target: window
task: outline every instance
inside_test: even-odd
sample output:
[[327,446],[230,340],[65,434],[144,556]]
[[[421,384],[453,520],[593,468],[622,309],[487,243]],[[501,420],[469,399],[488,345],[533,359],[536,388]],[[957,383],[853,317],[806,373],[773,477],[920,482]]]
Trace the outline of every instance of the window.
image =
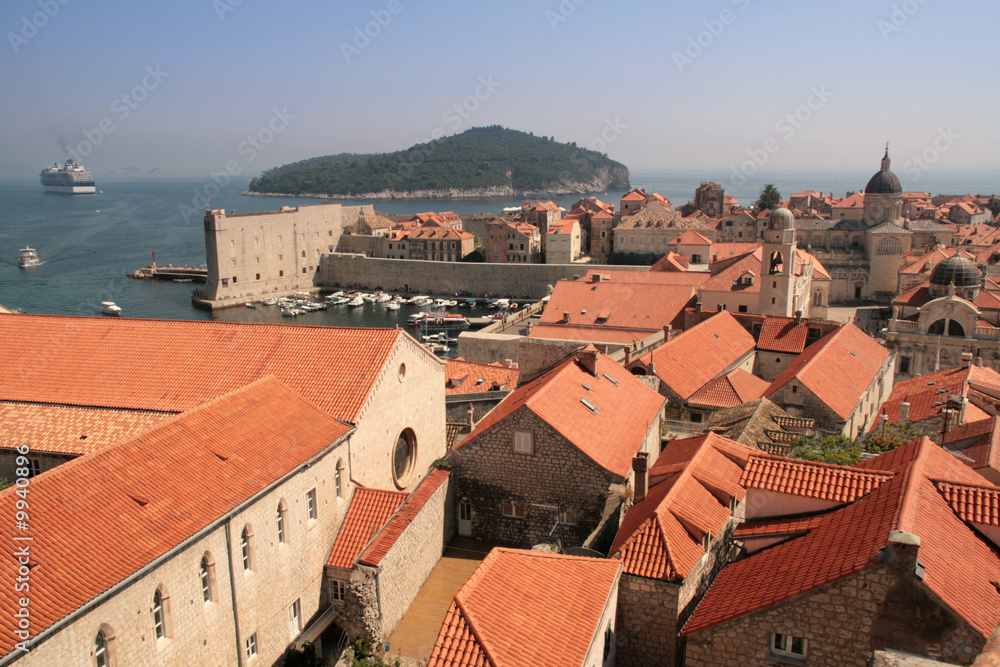
[[257,257],[255,257],[255,264],[259,264],[260,263],[259,260],[260,259],[259,256]]
[[231,266],[234,267],[236,266],[236,261],[237,260],[233,259],[231,261]]
[[526,431],[514,430],[514,451],[518,453],[533,454],[533,441],[532,432]]
[[276,513],[278,545],[287,545],[288,543],[285,517],[286,519],[286,508],[283,501],[278,504]]
[[607,662],[608,658],[611,653],[614,640],[614,635],[611,621],[610,620],[604,634],[604,644],[602,661]]
[[339,459],[335,471],[335,484],[336,496],[339,500],[343,498],[343,467],[344,469],[343,459]]
[[791,658],[795,660],[804,662],[807,652],[807,639],[784,634],[772,634],[771,645],[771,656],[777,658]]
[[277,240],[279,243],[282,242],[282,237],[283,236],[279,235],[277,236]]
[[301,253],[302,258],[305,258],[306,256],[306,251],[304,250],[302,250]]
[[281,261],[283,260],[283,255],[281,254],[278,255],[278,260]]
[[748,306],[746,305],[739,305],[738,308],[738,312],[741,313],[747,313],[748,311]]
[[235,241],[236,240],[232,239],[230,241],[231,246],[235,246]]
[[291,634],[293,638],[301,632],[301,612],[300,599],[297,599],[289,608],[289,619]]
[[259,273],[258,273],[254,275],[256,275],[256,280],[260,280],[261,274]]
[[525,506],[513,501],[504,501],[503,506],[503,514],[505,517],[520,518],[525,518]]
[[314,488],[307,492],[307,514],[310,521],[316,520],[318,516],[316,500],[316,489]]
[[283,277],[283,270],[279,270],[279,277]]
[[259,244],[259,240],[256,236],[254,239],[254,244],[257,245]]
[[459,521],[472,521],[472,516],[471,503],[464,499],[463,501],[459,503]]
[[331,580],[331,599],[335,602],[343,602],[346,598],[346,587],[345,582],[337,580]]
[[213,601],[213,588],[212,581],[213,577],[214,565],[208,553],[206,553],[201,560],[200,565],[200,576],[203,595],[203,603],[208,604]]
[[154,591],[152,613],[153,613],[154,633],[157,640],[167,639],[169,636],[169,599],[162,593],[162,587],[159,587]]
[[96,667],[110,667],[114,664],[113,659],[113,649],[112,645],[114,637],[113,634],[107,626],[102,626],[96,634],[94,642],[94,659]]
[[34,477],[40,474],[41,471],[40,466],[40,459],[29,459],[29,477]]
[[245,641],[245,646],[247,661],[252,660],[257,657],[258,653],[256,632]]
[[911,360],[909,356],[901,356],[899,363],[899,374],[910,374],[910,366]]
[[248,572],[252,571],[252,533],[249,526],[246,526],[241,533],[241,555],[244,572]]
[[416,440],[415,435],[411,429],[408,428],[403,430],[397,438],[396,444],[393,455],[393,475],[395,484],[400,488],[404,487],[408,478],[413,470],[416,458]]

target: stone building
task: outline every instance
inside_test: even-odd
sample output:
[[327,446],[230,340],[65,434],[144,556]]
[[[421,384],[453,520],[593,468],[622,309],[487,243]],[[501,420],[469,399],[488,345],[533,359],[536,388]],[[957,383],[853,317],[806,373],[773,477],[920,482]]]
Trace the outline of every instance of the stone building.
[[523,384],[489,413],[451,453],[458,517],[457,534],[525,548],[543,542],[556,542],[565,548],[592,543],[604,515],[607,498],[630,481],[632,458],[639,452],[658,451],[662,397],[609,358],[588,345],[532,381]]
[[541,259],[542,242],[539,228],[529,223],[505,220],[498,218],[486,224],[486,233],[482,246],[483,254],[487,263],[538,263]]
[[406,242],[409,255],[408,259],[453,262],[459,262],[467,255],[474,251],[475,240],[473,234],[454,227],[446,226],[423,226],[406,232]]
[[570,264],[580,259],[582,246],[580,225],[577,219],[563,219],[550,225],[547,235],[546,246],[546,263],[559,264]]
[[766,398],[761,398],[735,407],[723,409],[713,412],[706,427],[707,431],[716,433],[724,437],[771,454],[787,455],[792,448],[792,444],[798,437],[814,435],[814,420],[794,417]]
[[760,484],[765,495],[755,496],[748,490],[745,506],[761,509],[733,532],[734,539],[744,556],[723,567],[681,631],[686,665],[742,664],[747,665],[798,664],[841,666],[867,664],[875,651],[892,649],[954,664],[971,664],[1000,620],[995,581],[1000,580],[1000,562],[995,533],[978,533],[983,508],[1000,494],[997,488],[925,437],[852,468],[775,458],[752,460],[741,481],[749,487]]
[[427,667],[479,667],[486,665],[558,664],[568,667],[611,667],[622,662],[615,657],[616,610],[622,566],[619,561],[530,551],[495,548],[487,556],[455,597],[444,619]]
[[199,298],[216,306],[261,299],[276,294],[285,294],[313,287],[321,254],[336,251],[345,227],[356,223],[361,215],[373,218],[377,214],[371,205],[343,206],[337,202],[309,206],[286,206],[277,211],[228,215],[224,209],[208,210],[204,218],[207,262],[207,280]]
[[446,360],[446,383],[445,388],[446,416],[449,424],[462,424],[471,430],[476,421],[480,420],[517,387],[520,371],[516,364],[507,360],[502,364],[498,362],[487,364],[472,362],[459,358]]
[[632,215],[623,217],[614,229],[614,243],[613,250],[616,256],[647,256],[652,262],[668,252],[668,243],[688,230],[693,230],[714,241],[716,234],[716,222],[701,214],[684,217],[680,211],[661,212],[644,209]]

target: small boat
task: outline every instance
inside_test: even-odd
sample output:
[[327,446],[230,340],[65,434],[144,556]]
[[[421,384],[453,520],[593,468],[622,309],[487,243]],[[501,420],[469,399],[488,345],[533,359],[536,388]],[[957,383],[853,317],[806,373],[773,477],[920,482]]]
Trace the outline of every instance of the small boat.
[[327,296],[326,299],[328,301],[332,301],[336,299],[344,296],[344,292],[342,290],[333,293]]
[[510,303],[509,299],[504,298],[502,299],[497,299],[489,302],[489,307],[504,310],[508,308]]
[[328,304],[332,306],[347,304],[351,299],[345,296],[337,296],[328,300]]
[[401,307],[399,303],[394,301],[389,301],[391,302],[386,303],[386,308],[389,310],[399,310]]
[[385,293],[381,293],[376,297],[375,301],[379,303],[386,303],[391,301],[392,297]]
[[421,311],[417,313],[411,314],[408,318],[408,322],[414,324],[427,316],[426,312]]
[[266,306],[273,306],[277,304],[278,303],[277,299],[273,298],[264,299],[262,303]]
[[407,300],[412,304],[416,304],[420,301],[429,300],[429,296],[420,295],[416,295]]
[[252,302],[246,302],[245,305],[247,309],[255,309],[256,307],[256,305]]
[[26,247],[19,252],[18,266],[21,268],[29,268],[37,266],[41,264],[38,258],[36,250],[29,247]]
[[432,314],[414,322],[414,326],[429,328],[460,329],[468,329],[471,325],[468,319],[459,314]]
[[294,317],[304,313],[305,311],[295,307],[290,307],[282,309],[282,315],[289,317]]
[[463,305],[466,307],[474,307],[477,305],[477,301],[474,299],[470,298],[465,300]]
[[364,300],[361,295],[357,295],[345,304],[349,307],[355,307],[364,305]]
[[300,307],[304,310],[308,312],[313,312],[326,309],[326,304],[322,304],[313,302],[311,303],[304,304]]
[[110,315],[121,315],[122,309],[112,301],[105,301],[101,303],[101,310],[103,314]]

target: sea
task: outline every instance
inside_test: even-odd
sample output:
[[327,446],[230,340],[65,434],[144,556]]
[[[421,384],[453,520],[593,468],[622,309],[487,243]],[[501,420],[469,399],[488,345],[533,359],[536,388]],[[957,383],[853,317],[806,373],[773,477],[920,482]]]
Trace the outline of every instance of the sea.
[[[325,201],[311,198],[244,196],[247,182],[233,182],[221,188],[210,178],[126,177],[96,178],[99,194],[70,196],[45,193],[36,177],[0,180],[0,305],[28,313],[67,315],[100,315],[101,301],[116,301],[126,317],[196,320],[211,319],[228,321],[345,326],[390,327],[404,324],[413,307],[392,311],[370,303],[362,308],[321,311],[296,318],[282,317],[276,307],[236,308],[213,312],[194,309],[190,293],[198,284],[135,280],[127,276],[155,258],[157,265],[198,266],[206,263],[203,217],[209,195],[211,207],[244,212],[276,210],[285,205],[309,205]],[[871,173],[852,171],[817,171],[791,170],[751,176],[738,184],[726,183],[727,173],[676,169],[632,172],[631,184],[665,195],[676,207],[690,200],[698,184],[709,179],[723,184],[744,205],[751,205],[764,183],[774,183],[783,196],[811,189],[840,196],[861,189]],[[904,189],[943,194],[988,194],[1000,192],[1000,167],[986,170],[930,171],[915,183],[904,183]],[[521,205],[519,199],[394,200],[369,202],[384,213],[409,214],[426,211],[454,211],[461,214],[500,213],[506,207]],[[28,270],[17,267],[19,248],[34,247],[43,263]],[[590,194],[617,206],[623,191],[609,191]],[[556,203],[568,209],[581,195],[554,197]]]

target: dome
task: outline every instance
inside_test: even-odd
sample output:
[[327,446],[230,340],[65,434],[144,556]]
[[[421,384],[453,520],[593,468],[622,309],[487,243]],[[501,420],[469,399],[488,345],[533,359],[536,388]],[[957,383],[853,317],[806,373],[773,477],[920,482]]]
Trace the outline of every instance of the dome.
[[795,219],[794,215],[789,209],[782,207],[777,207],[770,213],[769,220],[769,229],[776,230],[795,229]]
[[881,167],[879,171],[873,175],[866,186],[865,191],[865,195],[894,194],[902,194],[902,188],[898,179],[890,170],[890,159],[888,155],[888,145],[887,145],[885,154],[881,162]]
[[958,255],[943,259],[934,269],[930,279],[931,285],[943,287],[954,284],[956,288],[971,287],[978,287],[982,280],[982,274],[973,262]]

